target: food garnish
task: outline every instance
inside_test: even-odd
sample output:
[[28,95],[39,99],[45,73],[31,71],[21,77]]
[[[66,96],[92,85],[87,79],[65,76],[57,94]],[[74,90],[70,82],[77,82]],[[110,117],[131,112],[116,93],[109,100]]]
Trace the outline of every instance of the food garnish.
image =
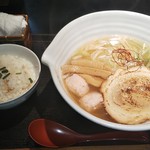
[[21,73],[21,72],[17,72],[16,75],[22,74]]
[[11,74],[9,73],[8,72],[5,76],[4,75],[2,79],[8,78],[7,77]]
[[141,66],[145,63],[142,62],[144,61],[140,59],[138,54],[135,52],[133,53],[136,53],[138,56],[136,59],[133,55],[132,57],[131,51],[133,50],[128,50],[124,48],[119,48],[117,49],[116,49],[112,51],[112,55],[113,61],[119,65],[119,66],[124,67],[131,68],[129,67]]
[[30,78],[28,78],[31,84],[32,82],[33,84],[33,80]]
[[3,79],[7,78],[10,74],[9,70],[5,67],[1,67],[3,68],[0,68],[0,80],[2,78]]

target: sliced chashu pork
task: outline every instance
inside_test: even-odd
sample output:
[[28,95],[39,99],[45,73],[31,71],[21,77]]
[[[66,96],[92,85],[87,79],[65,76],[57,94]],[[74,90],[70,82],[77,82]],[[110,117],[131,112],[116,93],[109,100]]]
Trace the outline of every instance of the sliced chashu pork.
[[103,93],[104,99],[104,104],[106,108],[106,110],[112,118],[114,118],[117,122],[125,124],[137,124],[142,123],[148,120],[150,120],[150,70],[149,70],[145,67],[141,67],[139,68],[135,68],[134,67],[132,71],[127,70],[123,70],[119,69],[116,73],[108,78],[103,84],[101,88],[101,92]]

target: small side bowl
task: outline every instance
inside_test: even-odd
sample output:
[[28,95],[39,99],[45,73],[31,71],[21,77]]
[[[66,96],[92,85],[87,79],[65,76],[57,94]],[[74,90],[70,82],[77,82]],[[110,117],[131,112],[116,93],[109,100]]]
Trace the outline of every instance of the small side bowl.
[[4,109],[8,109],[16,106],[22,103],[29,98],[36,88],[38,83],[39,78],[41,70],[41,64],[38,58],[34,52],[27,48],[23,46],[15,44],[1,44],[0,47],[0,55],[18,55],[16,56],[24,58],[26,59],[32,63],[33,64],[36,77],[34,84],[24,93],[20,96],[17,97],[13,99],[9,99],[9,100],[5,102],[1,102],[0,105],[0,110]]
[[55,37],[51,43],[43,54],[42,58],[42,62],[49,67],[55,84],[58,90],[66,102],[75,110],[80,114],[86,118],[100,125],[111,128],[121,130],[135,131],[150,130],[150,122],[141,124],[133,125],[128,125],[110,122],[97,117],[87,112],[77,105],[68,95],[65,89],[63,84],[61,70],[61,66],[66,63],[66,62],[70,57],[76,49],[77,49],[82,45],[94,39],[97,39],[107,35],[126,35],[137,38],[150,43],[150,37],[149,39],[150,32],[149,28],[150,20],[150,16],[134,12],[128,11],[113,10],[109,11],[105,11],[97,12],[85,15],[78,18],[74,20],[61,29],[59,33]]

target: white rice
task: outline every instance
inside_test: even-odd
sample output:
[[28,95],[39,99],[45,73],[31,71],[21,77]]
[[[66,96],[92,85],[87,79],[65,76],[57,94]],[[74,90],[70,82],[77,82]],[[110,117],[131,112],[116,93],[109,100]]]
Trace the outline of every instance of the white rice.
[[[28,60],[24,58],[18,57],[20,56],[8,55],[1,55],[0,58],[0,68],[6,67],[6,68],[8,71],[8,73],[2,73],[2,70],[0,70],[1,77],[0,78],[0,103],[8,101],[13,99],[24,94],[27,90],[31,88],[31,87],[34,83],[36,79],[36,76],[33,64]],[[7,74],[10,73],[6,78],[3,77]]]

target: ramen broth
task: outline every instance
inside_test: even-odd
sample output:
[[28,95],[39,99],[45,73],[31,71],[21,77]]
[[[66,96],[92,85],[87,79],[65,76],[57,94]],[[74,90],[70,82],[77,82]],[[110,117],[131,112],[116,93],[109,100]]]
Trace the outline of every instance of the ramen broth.
[[[128,70],[133,67],[143,65],[149,68],[150,64],[149,62],[150,54],[150,45],[146,43],[141,40],[133,38],[134,37],[124,36],[112,35],[106,37],[100,38],[89,42],[83,45],[78,49],[72,55],[62,67],[62,71],[64,84],[68,94],[80,107],[82,107],[79,102],[80,97],[76,95],[72,92],[69,89],[66,84],[65,79],[73,74],[77,74],[81,75],[86,74],[90,77],[89,80],[92,78],[92,80],[99,81],[96,79],[99,79],[103,81],[101,84],[111,75],[115,73],[117,69],[122,68]],[[116,122],[107,112],[103,103],[103,101],[98,109],[93,109],[90,113],[102,119],[114,122]],[[103,73],[106,71],[106,76],[101,76],[99,72],[96,74],[89,72],[86,69],[84,74],[84,70],[82,67],[88,68],[92,68],[93,65],[97,70]],[[101,93],[100,89],[101,85],[97,87],[93,86],[94,85],[89,84],[89,92],[94,91]],[[80,64],[80,59],[86,61],[82,64]],[[100,61],[100,66],[99,64]]]

